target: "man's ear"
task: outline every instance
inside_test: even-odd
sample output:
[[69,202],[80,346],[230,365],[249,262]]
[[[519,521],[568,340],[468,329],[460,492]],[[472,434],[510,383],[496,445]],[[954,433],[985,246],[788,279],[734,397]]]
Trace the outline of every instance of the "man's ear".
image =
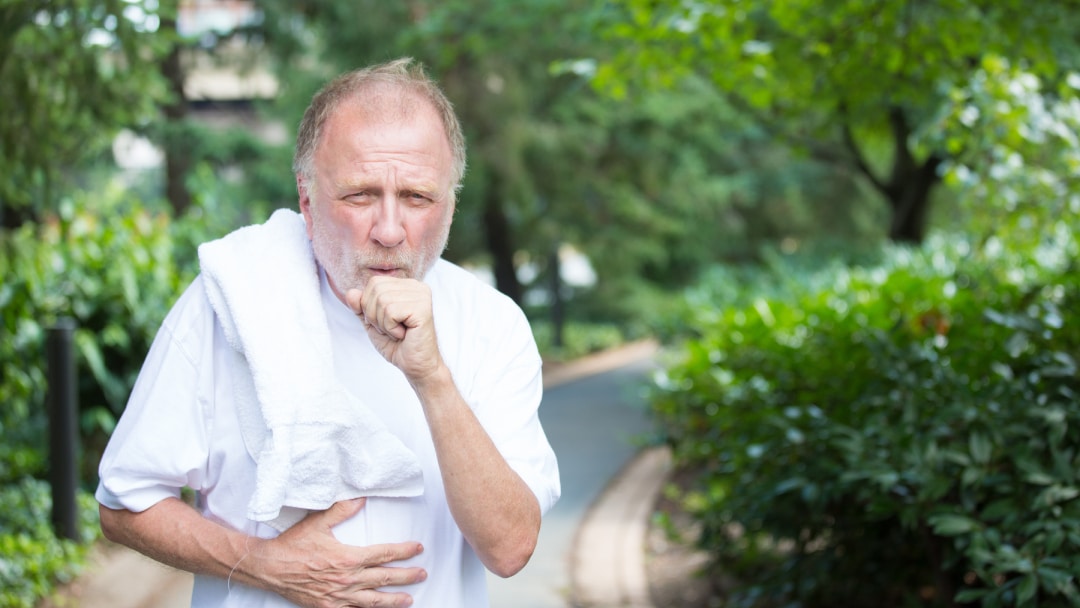
[[308,238],[311,239],[313,234],[313,219],[311,215],[311,190],[310,186],[300,174],[296,174],[296,182],[299,206],[300,211],[305,221]]

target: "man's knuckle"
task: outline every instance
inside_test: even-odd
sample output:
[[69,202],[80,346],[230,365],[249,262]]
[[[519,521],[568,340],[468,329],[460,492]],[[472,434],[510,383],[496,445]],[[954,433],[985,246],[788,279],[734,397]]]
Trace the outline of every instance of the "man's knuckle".
[[365,592],[362,596],[361,603],[357,605],[367,608],[379,608],[392,605],[392,603],[386,600],[387,596],[378,593],[370,592]]
[[391,572],[387,569],[382,569],[382,571],[377,578],[379,587],[384,587],[392,585],[395,583]]

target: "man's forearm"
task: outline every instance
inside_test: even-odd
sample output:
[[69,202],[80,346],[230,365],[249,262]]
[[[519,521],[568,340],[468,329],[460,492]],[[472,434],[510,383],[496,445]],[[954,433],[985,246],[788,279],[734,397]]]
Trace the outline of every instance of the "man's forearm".
[[279,594],[296,605],[314,608],[337,606],[410,606],[413,600],[406,593],[377,591],[377,588],[413,584],[426,579],[426,570],[414,567],[393,567],[386,564],[415,557],[424,549],[418,542],[408,542],[362,547],[347,546],[337,541],[332,532],[334,526],[356,514],[364,504],[363,500],[338,502],[326,511],[312,513],[275,539],[267,540],[252,537],[213,522],[177,499],[167,499],[140,513],[101,507],[102,528],[109,539],[132,548],[158,561],[186,571],[218,577]]
[[[207,519],[191,507],[175,498],[168,498],[141,512],[100,508],[102,530],[108,539],[136,550],[160,562],[189,572],[227,578],[235,566],[258,540]],[[253,580],[243,580],[251,585]]]
[[421,381],[414,381],[413,385],[423,405],[431,431],[450,510],[463,534],[488,569],[500,576],[509,577],[525,566],[534,551],[540,527],[541,514],[537,499],[519,475],[509,466],[458,391],[447,368],[443,367],[439,372]]

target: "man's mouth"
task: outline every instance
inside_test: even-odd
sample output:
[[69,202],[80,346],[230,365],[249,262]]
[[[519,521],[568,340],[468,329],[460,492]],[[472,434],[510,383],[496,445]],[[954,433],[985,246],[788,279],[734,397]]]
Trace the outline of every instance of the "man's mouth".
[[380,275],[393,275],[399,272],[400,269],[396,267],[377,267],[373,266],[368,268],[373,274]]

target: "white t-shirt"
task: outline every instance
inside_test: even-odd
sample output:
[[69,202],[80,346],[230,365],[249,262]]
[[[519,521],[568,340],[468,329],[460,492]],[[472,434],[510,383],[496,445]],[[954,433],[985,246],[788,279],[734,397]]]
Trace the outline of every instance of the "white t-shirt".
[[[177,497],[184,485],[197,491],[199,509],[207,517],[258,538],[273,538],[278,532],[269,526],[244,517],[254,487],[255,463],[244,447],[233,399],[231,352],[199,276],[171,309],[152,345],[124,413],[102,457],[97,498],[106,507],[140,512],[168,497]],[[403,374],[375,351],[359,318],[333,294],[324,276],[321,299],[328,319],[337,375],[421,461],[425,493],[415,498],[370,498],[359,514],[333,530],[341,542],[357,546],[417,540],[426,548],[422,554],[402,564],[424,567],[429,577],[421,584],[391,588],[412,594],[416,608],[487,607],[486,571],[460,532],[449,511],[430,433],[420,403]],[[432,290],[434,318],[440,350],[461,393],[505,459],[534,492],[544,513],[561,495],[556,458],[536,416],[542,392],[540,359],[525,316],[512,301],[455,265],[440,259],[424,279]],[[275,594],[205,576],[195,576],[192,607],[271,608],[294,606]]]

